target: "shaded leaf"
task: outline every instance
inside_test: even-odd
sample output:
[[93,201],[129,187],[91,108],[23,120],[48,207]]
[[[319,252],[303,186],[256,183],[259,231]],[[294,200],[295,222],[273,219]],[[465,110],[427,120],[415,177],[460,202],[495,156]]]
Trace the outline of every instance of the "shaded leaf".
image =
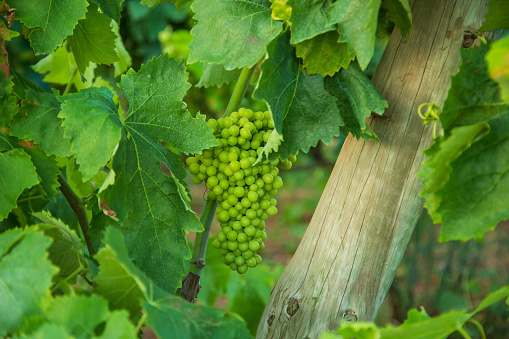
[[290,20],[292,23],[291,30],[292,32],[290,41],[293,45],[306,40],[326,32],[331,31],[336,29],[335,24],[327,24],[327,17],[332,7],[331,0],[290,0],[287,5],[291,7],[291,16]]
[[509,29],[509,0],[491,0],[487,5],[489,10],[485,17],[486,19],[484,23],[480,29],[482,31],[486,31],[504,29]]
[[11,134],[20,138],[40,144],[41,149],[49,155],[66,156],[72,155],[71,154],[69,141],[64,136],[64,131],[62,127],[62,121],[58,116],[60,109],[60,103],[54,93],[40,92],[36,92],[31,89],[28,91],[31,101],[24,104],[21,108],[20,113],[15,119],[15,123],[11,130]]
[[159,338],[166,338],[173,337],[177,338],[216,339],[234,339],[251,338],[244,322],[220,310],[192,304],[180,298],[174,297],[154,303],[143,302],[143,309],[147,316],[147,325],[151,327]]
[[126,0],[91,0],[100,5],[101,10],[105,15],[114,20],[119,24],[120,22],[122,7],[122,3]]
[[314,37],[297,44],[296,49],[297,56],[303,59],[304,66],[309,74],[319,73],[324,76],[328,75],[332,76],[342,68],[347,68],[355,56],[349,52],[348,44],[338,42],[339,38],[339,35],[337,31],[332,31]]
[[341,41],[347,42],[349,46],[356,55],[361,68],[365,69],[369,63],[374,53],[376,28],[381,0],[354,0],[350,1],[338,1],[333,4],[332,9],[329,15],[329,23],[338,23],[341,34]]
[[49,156],[42,151],[40,147],[34,147],[30,148],[26,148],[25,152],[29,154],[32,162],[40,179],[40,182],[43,193],[45,199],[55,202],[55,196],[58,192],[57,189],[60,185],[57,180],[57,178],[60,173],[56,160],[54,155]]
[[389,13],[389,16],[399,29],[403,36],[407,36],[410,32],[412,28],[412,15],[409,3],[409,0],[383,0],[383,1]]
[[219,64],[214,64],[204,63],[203,68],[203,74],[200,79],[196,86],[197,87],[203,87],[207,88],[213,86],[221,87],[224,84],[229,84],[233,80],[238,79],[241,72],[241,69],[226,70],[223,65]]
[[119,59],[116,53],[115,47],[115,42],[117,38],[110,25],[111,21],[106,15],[98,11],[98,7],[95,3],[91,3],[88,8],[85,19],[79,20],[69,40],[76,62],[77,66],[81,73],[83,74],[91,61],[98,64],[111,64]]
[[364,73],[360,69],[357,63],[352,63],[348,69],[343,69],[332,77],[325,77],[325,89],[337,99],[337,104],[339,112],[344,123],[340,128],[341,133],[346,136],[350,133],[358,139],[361,137],[366,141],[379,139],[364,120],[373,112],[381,116],[388,104]]
[[268,103],[274,122],[276,131],[281,136],[283,141],[278,147],[279,156],[284,160],[290,155],[295,154],[300,150],[307,152],[311,146],[315,146],[321,139],[327,143],[331,141],[333,136],[339,136],[339,126],[344,124],[339,114],[335,98],[324,89],[324,77],[316,74],[308,75],[301,69],[293,47],[289,44],[289,34],[288,31],[268,45],[268,58],[261,66],[261,76],[257,87],[253,95],[255,99],[264,100]]

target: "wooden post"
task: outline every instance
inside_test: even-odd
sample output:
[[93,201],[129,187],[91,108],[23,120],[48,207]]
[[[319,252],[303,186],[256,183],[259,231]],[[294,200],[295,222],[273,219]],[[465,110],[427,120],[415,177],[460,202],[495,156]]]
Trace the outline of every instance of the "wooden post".
[[424,126],[417,113],[417,108],[421,103],[430,102],[442,105],[450,85],[450,77],[457,72],[460,59],[459,51],[467,31],[477,31],[481,26],[487,11],[486,0],[415,0],[412,5],[414,29],[406,39],[395,29],[372,81],[376,87],[388,101],[389,105],[384,117],[371,119],[370,124],[382,142],[364,142],[348,137],[343,147],[305,235],[294,256],[276,285],[258,327],[257,338],[318,338],[323,330],[334,330],[344,321],[373,321],[392,282],[414,228],[423,208],[423,199],[418,195],[421,190],[420,180],[416,176],[424,159],[423,151],[432,143],[432,125]]

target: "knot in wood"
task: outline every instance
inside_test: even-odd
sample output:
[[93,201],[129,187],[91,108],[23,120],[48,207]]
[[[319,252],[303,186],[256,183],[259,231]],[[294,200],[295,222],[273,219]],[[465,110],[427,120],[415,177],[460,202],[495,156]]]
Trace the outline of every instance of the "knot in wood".
[[269,327],[269,329],[272,325],[275,318],[275,315],[273,314],[268,318],[267,323]]
[[358,319],[355,313],[356,312],[352,310],[348,310],[343,313],[343,321],[350,323],[352,323],[357,322],[357,318]]
[[289,302],[287,308],[287,314],[291,316],[292,316],[297,313],[297,312],[299,308],[299,303],[298,299],[292,297],[292,298],[289,299]]
[[468,49],[469,48],[473,45],[477,38],[477,36],[475,33],[468,31],[466,32],[465,32],[463,37],[462,48]]

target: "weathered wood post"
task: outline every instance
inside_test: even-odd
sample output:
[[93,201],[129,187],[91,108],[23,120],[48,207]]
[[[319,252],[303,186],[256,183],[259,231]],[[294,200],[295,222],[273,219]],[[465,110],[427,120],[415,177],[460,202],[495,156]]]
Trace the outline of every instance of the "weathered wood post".
[[459,50],[468,31],[477,31],[481,26],[487,11],[486,0],[415,0],[412,5],[414,29],[406,39],[397,30],[393,33],[372,81],[389,103],[384,118],[373,119],[370,123],[382,142],[362,142],[348,136],[300,246],[275,287],[258,328],[257,338],[317,338],[324,329],[333,330],[343,321],[369,321],[374,319],[392,282],[416,223],[423,209],[423,200],[418,195],[421,189],[420,180],[416,177],[424,157],[422,151],[432,143],[432,125],[425,127],[417,112],[417,107],[423,102],[434,102],[441,106],[449,88],[451,75],[455,74],[460,60]]

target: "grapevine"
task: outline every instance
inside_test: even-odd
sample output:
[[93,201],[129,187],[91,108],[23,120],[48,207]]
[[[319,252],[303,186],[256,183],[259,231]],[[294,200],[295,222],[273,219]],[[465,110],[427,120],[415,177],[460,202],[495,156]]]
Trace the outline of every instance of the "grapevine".
[[229,117],[208,120],[208,124],[212,129],[219,145],[206,150],[201,154],[189,157],[186,161],[195,184],[205,182],[208,190],[208,198],[217,201],[217,218],[221,228],[212,244],[213,247],[220,250],[223,263],[241,274],[261,263],[263,258],[257,253],[265,248],[263,241],[268,237],[265,231],[265,220],[270,216],[277,214],[276,200],[274,197],[284,185],[278,169],[291,169],[295,156],[281,162],[277,159],[273,164],[268,160],[263,160],[261,154],[275,126],[269,112],[254,112],[249,109],[240,108],[237,112],[233,112]]

